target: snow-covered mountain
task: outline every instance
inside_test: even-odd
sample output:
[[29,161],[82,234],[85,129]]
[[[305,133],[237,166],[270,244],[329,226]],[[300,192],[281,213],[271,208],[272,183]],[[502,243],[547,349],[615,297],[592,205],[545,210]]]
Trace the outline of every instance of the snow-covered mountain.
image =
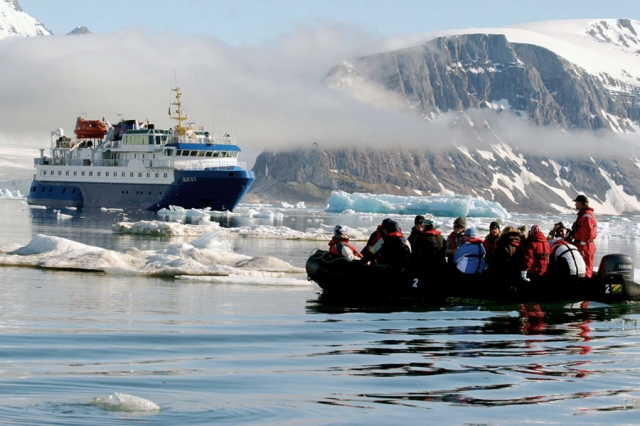
[[[328,86],[346,91],[361,102],[409,114],[420,114],[425,121],[423,142],[411,146],[368,139],[363,148],[309,149],[275,153],[266,152],[257,159],[254,169],[257,177],[252,192],[271,195],[277,187],[295,197],[294,190],[323,197],[334,188],[350,191],[408,194],[454,193],[474,195],[499,202],[511,211],[564,211],[572,208],[571,198],[584,192],[603,213],[640,212],[640,102],[635,102],[640,94],[640,22],[624,19],[541,22],[505,28],[453,30],[429,35],[418,45],[345,61],[332,69],[323,80]],[[455,129],[456,133],[443,133],[442,127]]]
[[25,37],[30,37],[46,35],[52,35],[52,33],[42,24],[22,10],[17,0],[0,0],[0,39],[14,36]]

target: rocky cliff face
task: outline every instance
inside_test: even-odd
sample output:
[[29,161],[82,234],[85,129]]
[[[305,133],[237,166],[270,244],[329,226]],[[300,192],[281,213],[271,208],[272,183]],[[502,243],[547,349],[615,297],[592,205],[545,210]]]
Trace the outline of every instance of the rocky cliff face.
[[[255,198],[266,200],[288,199],[324,202],[332,190],[413,195],[440,193],[468,194],[499,202],[510,211],[551,212],[572,207],[571,199],[578,193],[584,193],[614,212],[637,211],[639,204],[636,197],[640,195],[640,162],[627,151],[623,154],[594,155],[582,150],[580,143],[572,149],[560,150],[563,141],[536,152],[517,140],[527,138],[503,134],[491,125],[489,116],[510,115],[540,127],[556,129],[569,137],[574,132],[607,134],[634,133],[640,122],[640,106],[635,100],[640,91],[640,75],[635,85],[606,73],[592,74],[548,49],[534,44],[512,43],[503,34],[469,34],[438,38],[419,46],[354,59],[334,67],[323,80],[325,84],[357,93],[363,83],[400,96],[409,111],[420,114],[425,120],[425,136],[429,131],[429,123],[447,117],[453,126],[466,128],[468,137],[436,149],[426,136],[424,147],[373,149],[352,148],[334,149],[317,148],[261,153],[255,164],[256,181],[251,192]],[[591,26],[588,34],[599,42],[634,48],[640,43],[636,30],[640,23],[620,19],[616,26],[626,35],[612,40],[604,29],[607,25]],[[599,143],[608,144],[606,135]],[[472,111],[484,111],[475,117]]]
[[[545,48],[529,44],[510,43],[503,34],[473,34],[437,39],[419,46],[356,59],[340,64],[330,71],[325,79],[325,83],[339,86],[352,85],[357,81],[373,82],[387,90],[399,93],[424,117],[435,117],[447,111],[458,111],[476,108],[508,107],[512,112],[528,117],[534,124],[564,128],[630,130],[640,119],[640,105],[634,101],[640,91],[639,87],[628,86],[621,82],[592,75]],[[622,86],[627,86],[625,91],[610,89]]]
[[571,200],[579,193],[586,193],[597,203],[610,203],[618,212],[633,211],[634,207],[620,187],[628,194],[640,194],[640,171],[635,160],[627,159],[558,158],[552,159],[519,153],[502,144],[492,151],[458,148],[438,153],[420,150],[361,149],[355,148],[327,150],[316,149],[281,152],[264,152],[259,156],[253,169],[256,174],[253,192],[254,201],[301,201],[323,204],[334,189],[350,192],[384,193],[400,195],[467,194],[498,202],[512,212],[554,212],[572,207]]

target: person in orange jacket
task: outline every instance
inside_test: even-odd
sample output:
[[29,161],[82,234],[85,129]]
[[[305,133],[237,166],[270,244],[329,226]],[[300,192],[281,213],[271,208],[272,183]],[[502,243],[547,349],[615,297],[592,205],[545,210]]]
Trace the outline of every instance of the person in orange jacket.
[[586,268],[585,277],[591,277],[593,273],[594,259],[596,249],[594,241],[597,236],[597,222],[593,208],[589,207],[589,199],[584,195],[578,195],[574,200],[576,210],[578,210],[576,221],[573,223],[571,235],[573,242],[584,259]]

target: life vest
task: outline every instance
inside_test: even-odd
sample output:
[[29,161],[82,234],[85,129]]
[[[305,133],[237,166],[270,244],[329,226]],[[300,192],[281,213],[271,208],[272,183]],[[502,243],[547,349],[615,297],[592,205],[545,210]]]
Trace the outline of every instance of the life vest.
[[353,253],[353,255],[361,259],[363,256],[355,247],[348,243],[348,239],[333,239],[328,243],[330,247],[329,253],[335,256],[344,257],[341,251],[342,247],[338,247],[343,245],[348,247]]

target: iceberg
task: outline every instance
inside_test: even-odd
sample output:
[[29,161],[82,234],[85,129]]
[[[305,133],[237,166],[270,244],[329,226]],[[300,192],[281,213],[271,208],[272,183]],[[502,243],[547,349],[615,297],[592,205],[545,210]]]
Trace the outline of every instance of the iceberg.
[[19,190],[12,191],[8,189],[0,189],[0,198],[16,199],[20,199],[24,198],[24,197]]
[[440,217],[456,217],[460,216],[471,217],[495,217],[507,219],[511,217],[510,213],[498,203],[466,195],[403,196],[385,194],[349,193],[342,191],[333,191],[327,202],[327,212],[336,213],[351,211],[362,213],[403,214],[408,215],[429,214]]

